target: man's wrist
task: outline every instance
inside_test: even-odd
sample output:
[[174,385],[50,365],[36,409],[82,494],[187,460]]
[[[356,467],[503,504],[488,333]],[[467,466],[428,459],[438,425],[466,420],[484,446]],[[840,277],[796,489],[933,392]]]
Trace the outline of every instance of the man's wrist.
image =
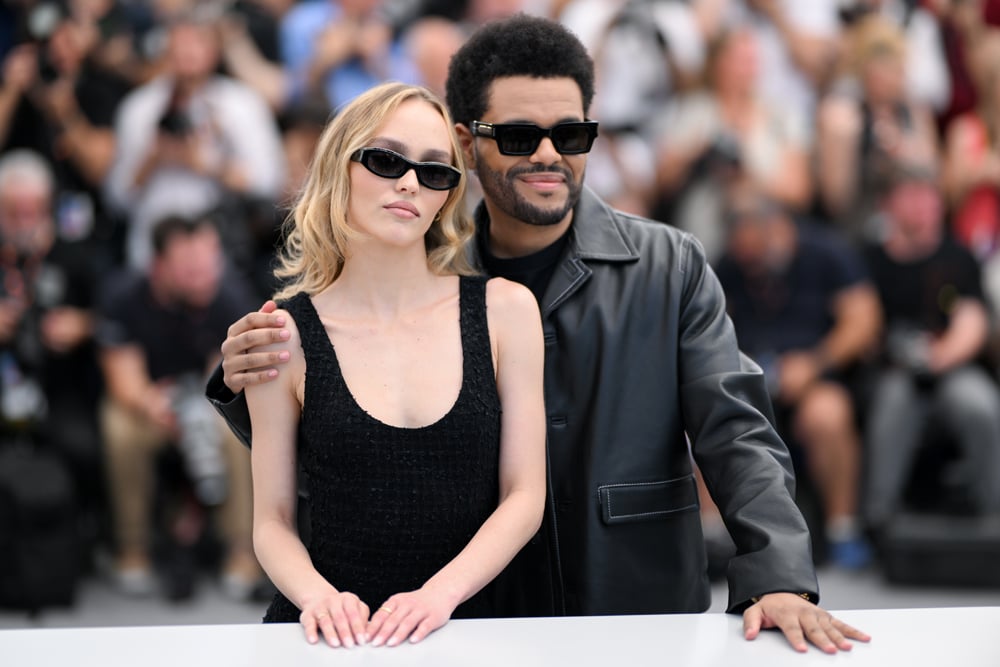
[[[788,591],[775,591],[773,592],[751,597],[750,600],[752,604],[757,604],[764,597],[771,594],[778,593],[783,593]],[[812,602],[812,594],[803,592],[798,593],[790,593],[798,596],[807,601]]]

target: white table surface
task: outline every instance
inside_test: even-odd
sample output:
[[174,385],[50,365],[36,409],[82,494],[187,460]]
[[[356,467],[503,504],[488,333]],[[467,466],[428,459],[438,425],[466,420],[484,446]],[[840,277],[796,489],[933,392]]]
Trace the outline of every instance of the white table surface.
[[874,636],[870,644],[857,643],[852,651],[830,656],[812,647],[807,654],[795,653],[778,632],[765,632],[751,643],[742,638],[740,617],[723,614],[472,620],[454,620],[419,644],[387,648],[332,649],[324,644],[307,645],[299,625],[222,625],[0,630],[0,664],[4,667],[40,666],[93,667],[222,667],[231,665],[244,667],[377,666],[431,667],[472,666],[534,667],[570,665],[574,667],[634,667],[660,665],[691,667],[761,665],[770,667],[850,665],[922,667],[1000,667],[1000,607],[836,611],[837,616]]

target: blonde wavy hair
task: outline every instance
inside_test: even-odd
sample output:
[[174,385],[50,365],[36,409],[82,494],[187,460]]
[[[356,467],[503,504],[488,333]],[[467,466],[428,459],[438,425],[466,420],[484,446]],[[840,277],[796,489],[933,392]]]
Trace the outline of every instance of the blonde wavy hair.
[[383,123],[402,103],[414,99],[425,101],[440,113],[448,128],[451,142],[452,163],[462,174],[459,185],[450,191],[446,200],[425,236],[428,265],[434,273],[468,275],[475,273],[468,260],[467,247],[474,233],[474,224],[466,212],[464,201],[467,179],[464,161],[451,116],[441,99],[424,87],[397,83],[387,83],[373,87],[345,106],[324,129],[314,154],[304,186],[283,226],[284,243],[278,254],[278,262],[274,274],[283,284],[274,297],[282,300],[300,292],[314,295],[332,284],[341,273],[350,241],[359,233],[348,225],[347,214],[351,190],[349,175],[350,156],[358,149],[367,146]]

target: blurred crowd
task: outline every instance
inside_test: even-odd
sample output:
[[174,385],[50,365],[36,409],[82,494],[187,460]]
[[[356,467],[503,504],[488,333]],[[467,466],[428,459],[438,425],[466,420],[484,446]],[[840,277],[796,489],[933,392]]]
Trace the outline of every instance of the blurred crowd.
[[[898,512],[909,509],[972,515],[1000,513],[1000,399],[995,319],[1000,305],[1000,0],[2,0],[0,4],[0,448],[37,448],[57,453],[70,475],[83,571],[97,566],[127,594],[153,594],[164,576],[167,596],[190,595],[193,571],[208,564],[230,594],[243,599],[262,593],[261,574],[251,550],[249,463],[244,451],[201,398],[204,377],[216,362],[228,325],[274,292],[271,263],[285,214],[302,181],[319,134],[338,106],[384,79],[420,83],[443,95],[449,58],[473,27],[518,12],[550,16],[571,28],[591,51],[599,74],[592,115],[601,131],[588,162],[587,183],[613,206],[685,229],[700,240],[720,277],[741,346],[766,371],[778,427],[794,454],[804,508],[816,535],[817,559],[848,569],[872,564],[879,534]],[[706,497],[703,518],[710,541],[725,532]]]

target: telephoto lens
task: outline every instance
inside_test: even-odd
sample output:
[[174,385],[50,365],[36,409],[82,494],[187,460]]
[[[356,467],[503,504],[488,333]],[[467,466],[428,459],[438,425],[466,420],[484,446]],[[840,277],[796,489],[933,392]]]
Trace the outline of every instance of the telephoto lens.
[[204,505],[213,506],[221,504],[226,499],[227,491],[226,466],[222,449],[223,445],[215,413],[211,405],[201,393],[201,384],[196,377],[186,377],[176,384],[173,405],[179,431],[178,445],[196,496]]

